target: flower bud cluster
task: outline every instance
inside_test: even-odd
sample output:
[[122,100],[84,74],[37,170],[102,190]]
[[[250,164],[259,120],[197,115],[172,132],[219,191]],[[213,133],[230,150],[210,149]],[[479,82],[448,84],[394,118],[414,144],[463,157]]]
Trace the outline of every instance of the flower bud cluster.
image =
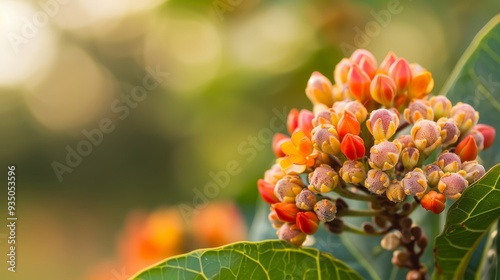
[[[306,236],[315,233],[321,221],[333,232],[341,232],[344,224],[336,215],[342,215],[344,207],[331,197],[331,193],[355,199],[362,194],[361,200],[381,199],[394,205],[409,198],[421,203],[422,207],[437,214],[444,210],[446,199],[457,199],[466,188],[484,175],[485,169],[476,159],[479,152],[492,146],[495,135],[494,127],[478,123],[479,113],[469,104],[461,103],[453,104],[444,96],[429,96],[434,84],[431,73],[417,64],[410,63],[390,52],[379,65],[370,51],[360,49],[355,51],[351,56],[340,61],[334,69],[333,82],[319,72],[314,72],[307,83],[306,94],[313,104],[313,111],[292,109],[288,115],[287,124],[288,134],[276,133],[271,147],[278,160],[258,183],[258,188],[263,200],[272,205],[269,219],[278,232],[279,237],[300,247]],[[395,247],[392,234],[385,242],[388,248]]]

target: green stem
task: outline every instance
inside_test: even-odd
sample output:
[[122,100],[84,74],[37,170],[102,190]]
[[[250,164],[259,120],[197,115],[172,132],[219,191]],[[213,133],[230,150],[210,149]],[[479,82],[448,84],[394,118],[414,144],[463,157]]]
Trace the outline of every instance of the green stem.
[[362,229],[348,223],[344,222],[342,229],[345,232],[349,232],[361,235],[370,236],[377,236],[385,234],[384,232],[380,232],[368,233],[363,230]]
[[341,217],[346,216],[357,217],[361,217],[376,216],[384,212],[381,210],[356,210],[348,209],[344,209],[338,213],[337,212],[337,216]]

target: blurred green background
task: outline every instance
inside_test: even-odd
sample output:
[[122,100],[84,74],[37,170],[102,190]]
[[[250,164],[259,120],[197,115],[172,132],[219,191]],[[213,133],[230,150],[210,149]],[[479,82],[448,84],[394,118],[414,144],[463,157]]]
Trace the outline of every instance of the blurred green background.
[[[18,272],[9,274],[4,260],[0,272],[0,279],[84,279],[90,267],[115,254],[116,237],[128,212],[140,208],[149,210],[181,202],[193,206],[194,193],[215,180],[208,173],[225,170],[228,162],[237,162],[241,170],[212,200],[235,199],[250,224],[257,199],[256,181],[274,161],[268,131],[276,110],[311,107],[303,91],[311,72],[316,70],[331,78],[335,64],[350,52],[344,49],[347,45],[371,50],[380,62],[389,50],[423,66],[433,72],[436,92],[440,89],[459,57],[480,28],[500,10],[500,2],[496,0],[474,1],[341,1],[300,1],[218,0],[202,1],[172,0],[104,0],[26,1],[4,0],[0,3],[0,113],[2,177],[5,184],[8,164],[17,166]],[[102,142],[59,180],[53,168],[54,161],[66,165],[67,147],[74,150],[86,138],[82,131],[97,129],[102,119],[109,119],[115,127],[111,133],[103,133]],[[145,92],[142,100],[129,105],[121,101],[141,86],[150,68],[168,73],[158,85]],[[0,216],[5,222],[7,190],[0,192]],[[1,260],[6,259],[6,229],[0,235]],[[389,13],[390,18],[380,18],[389,7],[397,7],[398,13]],[[124,106],[128,107],[128,114],[118,109]]]

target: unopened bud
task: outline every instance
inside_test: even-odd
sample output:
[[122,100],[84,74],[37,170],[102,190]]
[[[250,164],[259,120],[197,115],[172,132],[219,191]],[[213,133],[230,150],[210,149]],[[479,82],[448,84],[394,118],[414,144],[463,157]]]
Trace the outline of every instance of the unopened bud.
[[401,155],[401,160],[406,170],[411,170],[418,164],[420,155],[419,150],[413,147],[407,147],[402,150]]
[[279,239],[284,240],[298,247],[302,245],[306,238],[306,234],[301,231],[296,224],[292,224],[286,223],[278,230],[278,235]]
[[385,235],[381,241],[381,247],[386,250],[392,251],[399,247],[400,243],[400,239],[399,235],[393,232],[390,232]]
[[315,204],[316,204],[316,197],[313,192],[307,189],[304,189],[297,195],[296,200],[296,205],[299,209],[304,210],[311,210],[313,209]]
[[464,176],[458,173],[445,173],[441,178],[438,184],[439,191],[447,197],[455,200],[459,198],[461,194],[465,189],[468,185],[468,181],[463,177],[466,175],[464,171]]
[[270,221],[273,228],[278,229],[284,224],[284,222],[280,220],[275,211],[272,209],[268,216],[269,221]]
[[449,151],[445,151],[439,155],[437,159],[437,163],[443,172],[458,172],[461,168],[462,170],[462,163],[459,156],[457,154],[448,152]]
[[484,137],[484,141],[483,148],[484,150],[488,148],[493,144],[495,137],[496,132],[494,127],[484,124],[477,124],[475,127],[476,130],[480,132],[483,136]]
[[370,98],[370,86],[371,80],[368,74],[363,71],[357,64],[353,64],[349,71],[348,75],[348,79],[347,81],[349,92],[352,96],[356,100],[363,104],[367,100]]
[[432,74],[428,71],[423,71],[417,74],[413,74],[413,78],[408,87],[408,97],[411,101],[411,99],[420,99],[424,98],[431,92],[434,85],[434,80],[433,82]]
[[314,234],[317,230],[319,225],[319,220],[315,213],[313,212],[299,212],[296,218],[296,222],[297,226],[301,229],[301,231],[309,235]]
[[285,222],[294,223],[296,219],[297,214],[299,210],[294,203],[276,203],[272,205],[273,210],[275,211],[277,216],[281,221]]
[[313,104],[317,104],[318,103],[326,105],[327,107],[331,107],[333,104],[332,88],[332,84],[330,80],[320,73],[316,71],[312,73],[312,74],[308,82],[306,90],[306,94]]
[[397,91],[397,87],[395,82],[390,76],[383,74],[377,74],[371,82],[370,87],[370,92],[372,99],[381,104],[387,108],[391,107],[396,96]]
[[392,259],[391,260],[392,264],[398,267],[405,267],[409,259],[408,253],[406,251],[396,250],[393,253]]
[[374,169],[372,169],[368,171],[367,177],[365,181],[365,187],[371,192],[379,195],[383,194],[386,190],[390,183],[390,179],[386,173],[380,170]]
[[466,178],[470,185],[482,177],[485,173],[485,167],[480,164],[476,162],[478,161],[468,161],[463,163],[462,168],[466,173],[465,179]]
[[471,105],[460,102],[453,106],[450,113],[450,117],[455,120],[462,134],[466,133],[476,125],[479,118],[479,114]]
[[410,83],[412,79],[412,72],[409,63],[403,58],[398,58],[391,66],[389,69],[389,76],[391,76],[394,80],[397,86],[398,91],[401,92],[407,88]]
[[326,193],[332,191],[337,185],[339,180],[338,175],[332,167],[328,165],[324,164],[315,169],[313,172],[309,173],[309,182],[310,184],[308,188],[313,192],[318,193]]
[[[349,101],[345,104],[343,112],[344,111],[348,111],[354,114],[359,123],[363,123],[366,119],[368,115],[367,109],[359,102],[357,101]],[[341,112],[338,113],[342,113],[342,110]]]
[[325,222],[330,222],[334,220],[335,219],[336,209],[337,211],[336,206],[331,200],[327,199],[322,199],[315,204],[314,209],[315,212],[320,221]]
[[393,180],[388,187],[386,191],[386,195],[389,200],[393,202],[400,202],[404,200],[405,200],[406,196],[404,192],[404,190],[399,181],[395,180]]
[[399,125],[399,118],[396,114],[389,110],[385,109],[379,109],[371,112],[370,116],[366,123],[367,127],[369,131],[374,137],[376,141],[382,141],[388,139],[394,135]]
[[389,52],[381,63],[379,69],[379,70],[381,73],[388,74],[390,68],[395,61],[396,61],[397,57],[392,51],[389,51]]
[[430,154],[433,151],[440,145],[442,140],[440,134],[440,128],[434,121],[426,120],[419,120],[415,124],[411,130],[411,136],[416,148],[426,156]]
[[460,131],[454,120],[452,119],[441,118],[437,122],[441,129],[441,132],[440,132],[442,140],[442,144],[443,146],[447,146],[455,143],[458,139],[460,135]]
[[333,233],[338,234],[342,233],[343,231],[344,223],[342,219],[338,218],[329,222],[325,222],[325,226],[327,230]]
[[315,127],[312,132],[312,141],[314,148],[325,153],[332,155],[338,155],[340,152],[340,143],[336,129],[332,125],[326,124],[322,124]]
[[424,169],[427,180],[428,185],[431,187],[437,187],[437,185],[441,177],[444,173],[438,165],[434,164],[429,164]]
[[413,170],[415,171],[408,172],[403,179],[402,181],[401,179],[401,184],[404,189],[406,195],[412,195],[418,197],[416,198],[421,198],[425,192],[427,188],[427,181],[425,176],[423,172],[420,168],[417,168]]
[[434,114],[432,110],[432,108],[428,102],[429,101],[421,100],[415,100],[410,103],[409,107],[404,110],[404,116],[407,121],[412,124],[416,123],[417,121],[422,119],[429,120],[433,120],[434,118]]
[[279,180],[274,188],[274,192],[276,196],[280,201],[290,203],[295,203],[296,196],[300,193],[305,186],[302,181],[300,177],[296,175],[287,175]]
[[362,223],[361,227],[363,230],[365,232],[369,234],[374,234],[376,232],[375,227],[371,224],[367,222],[363,222],[365,223]]
[[341,140],[347,134],[359,135],[361,128],[360,124],[357,119],[355,115],[349,111],[344,111],[344,112],[339,120],[337,127],[337,131]]
[[431,211],[435,214],[440,214],[445,208],[446,197],[441,193],[439,193],[433,190],[432,190],[425,194],[421,200],[421,206],[425,209],[429,211]]
[[352,54],[350,58],[350,59],[353,63],[358,65],[370,78],[373,78],[375,74],[377,67],[377,63],[375,58],[372,53],[367,50],[363,49],[356,49]]
[[449,115],[452,107],[452,103],[451,102],[447,97],[442,95],[437,95],[439,96],[434,96],[429,100],[430,106],[431,106],[434,113],[434,120],[438,120],[443,117],[447,118]]
[[343,58],[336,66],[334,72],[334,78],[335,84],[339,85],[341,86],[347,82],[347,79],[349,71],[352,65],[352,63],[349,59],[345,58]]
[[356,184],[361,182],[365,179],[366,175],[366,171],[364,166],[362,162],[358,161],[356,161],[346,160],[343,165],[339,172],[343,180],[347,183],[352,183]]
[[370,150],[370,154],[369,165],[373,168],[383,170],[388,170],[394,168],[394,167],[398,161],[401,150],[401,144],[396,140],[392,142],[386,141],[381,142],[378,144],[373,146]]
[[340,147],[342,152],[346,157],[347,159],[352,160],[363,158],[365,154],[365,147],[363,139],[359,136],[348,133],[343,138]]
[[478,150],[475,139],[473,135],[468,135],[458,144],[455,150],[455,153],[459,156],[462,161],[472,161],[476,159],[478,152]]

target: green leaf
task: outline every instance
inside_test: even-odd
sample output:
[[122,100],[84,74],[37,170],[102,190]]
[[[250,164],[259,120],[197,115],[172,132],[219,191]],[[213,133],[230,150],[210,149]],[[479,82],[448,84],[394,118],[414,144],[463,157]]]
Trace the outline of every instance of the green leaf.
[[[472,105],[480,114],[479,122],[492,125],[500,132],[500,123],[497,118],[500,114],[500,15],[497,15],[480,31],[463,55],[457,64],[449,79],[442,89],[440,94],[445,95],[454,103],[461,101]],[[496,152],[489,152],[500,148],[500,137],[496,137],[494,144],[489,150],[480,154],[488,168],[500,161],[500,153]]]
[[170,258],[135,275],[132,279],[151,280],[184,279],[343,279],[363,279],[358,274],[343,263],[330,255],[311,248],[297,248],[283,241],[276,241],[250,242],[241,242],[213,249],[196,250],[190,253]]
[[481,239],[488,230],[491,225],[500,217],[500,164],[495,166],[489,171],[479,180],[467,188],[462,195],[449,209],[447,213],[445,227],[442,234],[437,237],[435,243],[435,256],[436,268],[434,272],[433,279],[462,279],[471,256]]

